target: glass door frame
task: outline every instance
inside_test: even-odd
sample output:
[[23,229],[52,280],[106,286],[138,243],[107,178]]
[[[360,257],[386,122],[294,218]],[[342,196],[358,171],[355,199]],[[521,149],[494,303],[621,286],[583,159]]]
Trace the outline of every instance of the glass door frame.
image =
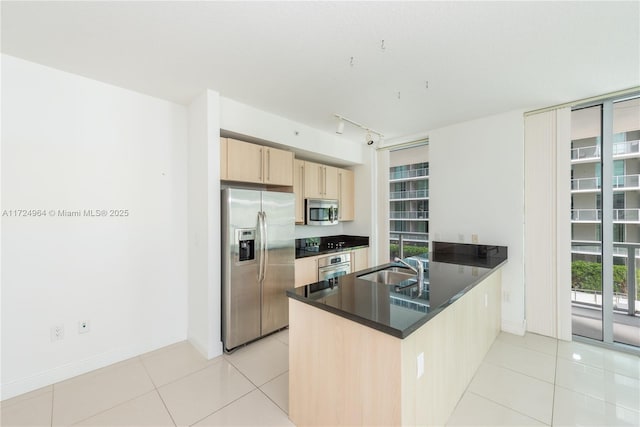
[[[640,348],[620,342],[614,341],[614,306],[613,302],[614,290],[613,276],[614,270],[614,251],[613,212],[614,189],[613,184],[615,174],[613,155],[614,129],[613,125],[614,117],[614,103],[638,97],[640,93],[630,93],[622,96],[607,98],[573,106],[572,111],[591,107],[600,106],[600,136],[601,200],[602,215],[600,224],[601,234],[602,292],[602,314],[602,341],[573,334],[573,338],[582,341],[592,343],[600,343],[606,347],[629,351],[636,354],[640,352]],[[636,266],[635,251],[634,256],[627,259],[627,277],[635,277]],[[635,297],[635,288],[632,296],[628,287],[628,298]]]

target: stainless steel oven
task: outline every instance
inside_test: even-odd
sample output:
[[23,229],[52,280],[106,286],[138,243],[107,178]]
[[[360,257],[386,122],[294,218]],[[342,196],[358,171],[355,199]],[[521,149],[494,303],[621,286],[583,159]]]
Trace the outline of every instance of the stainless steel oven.
[[351,253],[340,253],[318,259],[318,276],[319,282],[307,286],[306,290],[307,296],[313,293],[321,291],[325,289],[332,289],[338,282],[338,277],[351,273]]
[[318,259],[318,277],[320,281],[326,281],[333,282],[338,277],[351,273],[350,253],[346,253],[342,254],[338,254]]

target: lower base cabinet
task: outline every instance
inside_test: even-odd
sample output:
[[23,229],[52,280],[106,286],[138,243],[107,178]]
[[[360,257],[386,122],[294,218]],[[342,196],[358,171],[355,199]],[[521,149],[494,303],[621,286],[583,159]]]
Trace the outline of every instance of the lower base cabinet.
[[[401,339],[294,299],[289,299],[289,417],[295,425],[328,425],[335,426],[358,425],[444,425],[500,331],[501,307],[501,271],[497,270],[406,338]],[[418,375],[417,360],[424,360],[422,375]]]

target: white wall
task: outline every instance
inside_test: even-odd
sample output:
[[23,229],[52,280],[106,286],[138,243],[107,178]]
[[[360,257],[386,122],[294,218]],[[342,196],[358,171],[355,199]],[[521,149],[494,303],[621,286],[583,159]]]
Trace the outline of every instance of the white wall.
[[340,163],[349,164],[363,164],[363,152],[365,144],[349,140],[334,133],[323,132],[305,125],[280,116],[275,115],[224,97],[220,97],[220,128],[245,135],[289,146],[296,150],[301,150],[334,158]]
[[[185,107],[7,56],[2,55],[2,210],[27,209],[58,210],[127,209],[128,217],[2,217],[2,355],[1,378],[3,399],[157,348],[185,339],[187,331],[187,199],[186,195],[187,113]],[[65,329],[64,340],[51,342],[50,327],[62,324]],[[90,320],[90,332],[79,336],[77,323],[81,320]]]
[[429,132],[430,156],[430,235],[432,240],[471,243],[471,234],[477,234],[480,243],[507,245],[509,260],[503,271],[502,330],[523,335],[525,328],[524,284],[523,259],[523,214],[524,192],[523,139],[524,131],[523,112],[516,111],[457,124]]
[[222,354],[221,331],[221,294],[220,197],[219,95],[215,92],[207,90],[194,100],[189,107],[188,191],[188,244],[189,276],[188,333],[189,341],[208,359]]

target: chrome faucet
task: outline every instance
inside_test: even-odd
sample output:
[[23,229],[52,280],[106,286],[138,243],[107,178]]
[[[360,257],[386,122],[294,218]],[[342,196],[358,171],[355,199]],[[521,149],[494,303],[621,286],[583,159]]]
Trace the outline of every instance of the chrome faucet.
[[417,269],[412,266],[402,259],[395,256],[394,261],[402,264],[413,271],[416,274],[418,290],[418,298],[422,294],[424,282],[424,267],[422,262],[417,257],[409,258],[407,259],[412,259],[417,262],[418,266]]

